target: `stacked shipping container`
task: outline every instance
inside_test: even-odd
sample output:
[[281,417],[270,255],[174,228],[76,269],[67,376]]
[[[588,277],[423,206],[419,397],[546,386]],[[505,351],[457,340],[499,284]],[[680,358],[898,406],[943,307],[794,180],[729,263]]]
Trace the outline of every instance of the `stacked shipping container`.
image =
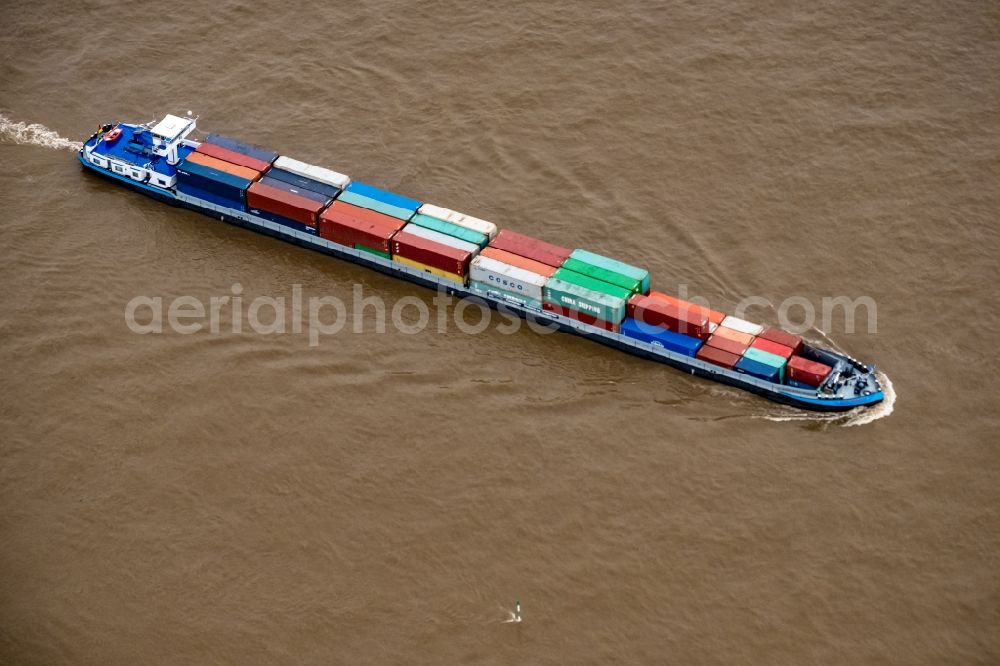
[[[401,256],[394,256],[393,259],[405,265],[455,281],[464,285],[469,271],[469,265],[480,249],[477,244],[425,227],[411,223],[406,225],[402,230],[410,236],[422,238],[424,242],[422,253],[424,260],[413,254],[407,254],[406,245]],[[460,267],[455,271],[454,266],[455,251],[462,253],[463,258]]]
[[[648,271],[616,260],[581,249],[575,249],[567,260],[572,260],[575,266],[586,265],[606,276],[626,277],[638,282],[638,293],[648,294],[650,290],[650,276]],[[579,269],[570,267],[574,271]]]
[[511,231],[504,229],[499,232],[489,245],[494,248],[515,254],[558,269],[570,255],[572,251],[561,247]]
[[542,309],[543,291],[548,280],[547,277],[487,256],[479,255],[470,263],[470,287],[495,298],[505,299],[527,307]]
[[247,192],[247,211],[291,228],[313,234],[319,233],[319,215],[350,181],[348,177],[332,170],[302,162],[286,156],[279,156],[274,161],[274,167],[266,172],[266,182],[255,183]]
[[543,308],[592,325],[596,325],[611,331],[617,331],[625,315],[626,304],[631,293],[628,289],[564,268],[559,268],[548,281],[545,287]]
[[341,201],[336,201],[319,215],[319,235],[323,238],[352,248],[362,250],[389,259],[392,251],[391,239],[406,223],[401,220],[369,209],[357,207]]
[[403,220],[408,221],[422,204],[418,201],[368,185],[359,181],[352,181],[346,188],[340,196],[340,200],[364,208],[368,208]]
[[285,225],[319,234],[323,238],[464,284],[475,292],[538,309],[544,309],[651,344],[770,381],[808,388],[819,386],[831,371],[831,367],[803,357],[803,341],[796,335],[752,323],[651,289],[648,271],[586,250],[571,250],[507,230],[498,231],[496,224],[442,207],[427,204],[350,179],[342,174],[216,135],[212,135],[178,166],[178,191],[224,206],[241,209]]
[[405,228],[397,233],[392,240],[392,259],[403,264],[461,284],[465,283],[473,253],[470,249],[464,249],[431,237],[431,238],[413,232],[422,228],[416,227],[412,229]]
[[561,263],[568,256],[569,251],[520,234],[503,230],[498,232],[494,224],[475,218],[470,219],[460,213],[426,205],[420,209],[423,214],[434,213],[452,221],[470,224],[489,239],[489,244],[481,250],[481,255],[473,262],[469,286],[474,292],[539,310],[543,308],[546,285]]
[[259,181],[277,155],[268,151],[213,134],[177,166],[177,188],[180,192],[206,200],[221,206],[242,210],[246,210],[248,189]]
[[420,206],[417,212],[424,215],[446,221],[476,231],[485,235],[491,240],[497,236],[498,228],[494,223],[448,209],[430,204],[425,203]]

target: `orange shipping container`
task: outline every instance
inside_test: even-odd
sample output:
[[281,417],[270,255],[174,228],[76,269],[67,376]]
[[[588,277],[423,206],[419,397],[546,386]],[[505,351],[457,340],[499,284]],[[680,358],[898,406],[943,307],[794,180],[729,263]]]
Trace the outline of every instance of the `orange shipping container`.
[[695,314],[702,314],[706,316],[710,322],[717,325],[725,318],[726,314],[706,307],[691,303],[658,291],[650,291],[648,295],[653,298],[669,303],[680,309],[686,309]]
[[260,172],[250,168],[237,165],[200,153],[194,152],[189,155],[186,159],[191,162],[246,179],[253,181],[257,181],[261,176]]
[[715,330],[714,335],[727,338],[748,347],[752,344],[754,337],[752,335],[721,326],[720,326]]
[[237,165],[253,169],[262,173],[270,167],[270,162],[269,162],[230,150],[221,146],[202,142],[196,150],[196,152],[228,162]]
[[357,206],[341,201],[335,201],[322,213],[322,217],[335,221],[342,217],[368,222],[387,227],[393,227],[396,231],[405,225],[406,221],[369,209]]
[[480,255],[510,265],[520,268],[545,277],[551,277],[558,269],[554,267],[507,251],[488,246],[480,252]]

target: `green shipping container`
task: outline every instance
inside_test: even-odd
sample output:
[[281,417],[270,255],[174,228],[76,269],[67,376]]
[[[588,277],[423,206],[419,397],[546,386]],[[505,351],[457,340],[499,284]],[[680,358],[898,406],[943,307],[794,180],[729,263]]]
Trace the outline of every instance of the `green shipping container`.
[[[561,268],[546,284],[543,291],[544,301],[575,310],[615,324],[620,324],[625,317],[626,303],[630,293],[626,290],[567,270],[560,278]],[[580,282],[598,285],[596,289],[581,285]],[[564,279],[568,274],[574,278],[573,282]],[[608,292],[613,290],[615,294]]]
[[589,290],[600,292],[614,297],[623,299],[627,301],[633,294],[628,289],[564,268],[559,268],[553,275],[553,277]]
[[489,241],[488,236],[474,230],[459,226],[453,223],[426,215],[418,213],[410,219],[410,223],[442,233],[477,245],[481,248],[485,247]]
[[355,244],[354,249],[360,250],[366,252],[376,255],[383,258],[391,260],[391,254],[372,248],[366,246],[361,244]]
[[570,270],[602,281],[629,290],[632,294],[641,292],[642,288],[641,280],[636,279],[614,271],[582,261],[571,256],[562,264],[562,268]]
[[744,357],[779,369],[781,381],[784,381],[785,373],[785,368],[787,363],[786,359],[774,354],[750,346],[743,354]]
[[577,249],[572,252],[570,256],[580,261],[612,271],[640,281],[642,293],[648,293],[650,289],[650,276],[647,270],[632,266],[616,260],[581,249]]
[[500,289],[494,285],[474,280],[470,280],[469,285],[471,290],[476,293],[496,299],[509,301],[538,310],[542,310],[542,302],[526,297],[522,294]]

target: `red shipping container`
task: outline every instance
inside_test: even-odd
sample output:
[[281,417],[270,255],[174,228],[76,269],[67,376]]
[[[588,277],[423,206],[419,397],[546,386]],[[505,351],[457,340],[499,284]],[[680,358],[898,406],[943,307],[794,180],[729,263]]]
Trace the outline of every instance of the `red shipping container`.
[[489,246],[516,254],[554,267],[560,267],[570,255],[572,250],[558,246],[514,232],[504,229],[490,242]]
[[719,335],[712,335],[705,344],[724,351],[740,356],[744,354],[748,347],[747,345]]
[[212,144],[202,142],[196,150],[196,152],[240,166],[246,167],[260,172],[264,172],[270,167],[270,163]]
[[798,336],[776,328],[767,328],[757,337],[769,340],[792,349],[792,354],[800,354],[803,343],[802,338]]
[[832,370],[832,368],[824,364],[812,361],[799,356],[792,356],[789,361],[787,367],[787,378],[813,386],[819,386]]
[[719,325],[727,315],[725,313],[682,300],[664,293],[656,291],[650,291],[649,296],[671,304],[679,308],[686,308],[695,313],[703,314],[708,317],[710,322]]
[[544,277],[552,277],[557,268],[550,265],[541,263],[513,253],[493,247],[488,246],[481,251],[479,255],[489,258],[520,268],[524,269]]
[[463,276],[468,274],[469,264],[472,258],[472,253],[428,240],[405,231],[401,230],[392,238],[392,255],[409,259],[443,271]]
[[630,298],[627,304],[627,316],[635,319],[641,322],[662,327],[675,332],[705,340],[710,336],[710,323],[707,316],[687,309],[683,310],[673,305],[652,297],[639,294]]
[[337,201],[320,214],[319,225],[319,237],[350,247],[358,244],[390,254],[392,250],[390,241],[394,234],[406,225],[405,221],[367,209]]
[[256,182],[247,189],[246,195],[248,208],[256,208],[276,214],[312,227],[317,226],[317,214],[324,209],[324,203],[320,202]]
[[589,314],[581,312],[547,302],[543,302],[543,309],[554,312],[561,315],[581,322],[582,323],[602,328],[612,332],[619,332],[619,325],[603,319],[599,319]]
[[782,358],[787,359],[792,356],[793,350],[787,346],[759,337],[752,342],[751,347],[774,354]]
[[740,356],[708,345],[703,345],[696,354],[696,358],[731,370],[740,359]]

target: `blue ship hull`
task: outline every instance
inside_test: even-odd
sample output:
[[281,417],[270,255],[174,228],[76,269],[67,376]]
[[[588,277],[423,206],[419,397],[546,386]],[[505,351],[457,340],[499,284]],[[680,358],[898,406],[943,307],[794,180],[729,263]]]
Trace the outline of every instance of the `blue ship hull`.
[[266,224],[266,220],[242,211],[217,207],[209,203],[136,181],[88,163],[81,151],[77,157],[84,168],[164,203],[189,209],[240,227],[354,263],[396,278],[400,278],[433,290],[443,290],[455,297],[473,299],[493,309],[503,308],[509,312],[633,355],[668,365],[693,375],[743,389],[776,402],[807,410],[822,412],[841,412],[876,404],[885,398],[874,376],[874,369],[847,357],[824,350],[826,361],[850,366],[854,372],[870,375],[871,386],[877,389],[866,395],[845,396],[837,395],[823,395],[819,392],[765,381],[679,354],[546,311],[535,310],[479,294],[448,281],[404,267],[397,263],[328,242],[313,235],[277,224]]

